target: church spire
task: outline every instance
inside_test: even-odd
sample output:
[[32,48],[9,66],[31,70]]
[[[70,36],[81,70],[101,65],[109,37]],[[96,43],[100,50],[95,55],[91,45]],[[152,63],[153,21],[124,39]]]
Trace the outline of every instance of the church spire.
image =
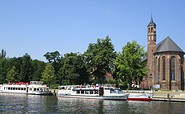
[[156,24],[154,23],[152,15],[151,14],[151,19],[149,24],[147,25],[150,26],[156,26]]

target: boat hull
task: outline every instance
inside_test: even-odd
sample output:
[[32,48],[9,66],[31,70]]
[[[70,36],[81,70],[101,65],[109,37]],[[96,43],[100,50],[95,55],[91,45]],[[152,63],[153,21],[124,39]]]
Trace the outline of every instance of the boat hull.
[[129,93],[128,100],[142,101],[151,101],[152,99],[152,94],[144,94],[146,93],[141,94],[135,93],[131,93],[130,95]]
[[139,101],[152,101],[152,98],[129,98],[126,100]]
[[74,95],[57,95],[58,97],[65,98],[75,98],[88,99],[94,99],[107,100],[127,100],[128,96],[129,95],[119,96],[88,96]]

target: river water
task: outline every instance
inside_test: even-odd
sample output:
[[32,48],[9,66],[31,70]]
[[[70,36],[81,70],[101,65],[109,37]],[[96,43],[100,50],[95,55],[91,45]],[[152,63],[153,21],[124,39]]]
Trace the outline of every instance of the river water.
[[137,101],[121,101],[101,100],[84,99],[66,98],[59,98],[55,96],[46,96],[30,95],[10,94],[6,94],[0,93],[0,113],[6,113],[10,114],[15,113],[19,113],[23,114],[28,113],[34,113],[55,114],[75,113],[86,114],[185,114],[185,102],[173,102],[153,101],[149,102]]

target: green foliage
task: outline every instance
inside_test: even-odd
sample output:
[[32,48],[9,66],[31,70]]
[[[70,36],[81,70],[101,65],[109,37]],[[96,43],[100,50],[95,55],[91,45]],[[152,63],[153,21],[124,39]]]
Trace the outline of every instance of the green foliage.
[[41,78],[42,73],[45,67],[46,63],[43,62],[38,60],[33,60],[32,63],[33,70],[32,74],[33,72],[32,76],[32,80],[35,81],[42,79]]
[[114,68],[114,61],[116,57],[116,53],[115,53],[113,44],[111,43],[111,39],[108,37],[104,38],[106,39],[99,39],[98,38],[97,43],[90,43],[88,48],[86,52],[84,53],[86,65],[87,65],[88,72],[93,76],[93,82],[96,83],[104,83],[105,81],[105,77],[106,73],[112,73],[112,72]]
[[10,70],[10,72],[9,70],[6,77],[6,81],[9,82],[15,82],[16,80],[16,74],[17,76],[16,70],[14,65]]
[[122,48],[122,53],[118,53],[117,56],[115,63],[117,71],[116,72],[117,76],[118,74],[118,79],[121,79],[122,82],[126,82],[127,83],[129,88],[131,87],[132,81],[139,82],[146,73],[147,69],[146,68],[146,64],[142,62],[142,58],[145,57],[146,51],[145,53],[143,47],[141,47],[136,41],[132,41],[134,42],[128,42],[126,46]]
[[61,63],[62,59],[63,59],[61,55],[58,51],[53,51],[55,52],[48,52],[44,55],[50,64],[51,62],[53,66],[54,67],[56,79],[57,83],[60,83],[60,78],[59,80],[60,76],[59,78],[60,74],[59,76],[59,71],[61,67]]
[[63,65],[60,69],[59,73],[60,75],[60,79],[62,83],[62,84],[66,85],[71,84],[82,84],[88,81],[88,76],[86,72],[86,68],[84,63],[83,60],[83,56],[81,54],[77,53],[68,53],[64,55],[63,61]]
[[[77,53],[66,53],[63,58],[58,51],[48,52],[44,55],[48,61],[48,63],[42,61],[36,60],[32,60],[30,56],[26,54],[21,57],[6,58],[6,51],[2,50],[0,54],[0,84],[9,81],[23,81],[28,82],[32,80],[35,81],[40,80],[54,88],[60,84],[64,85],[69,84],[80,84],[89,83],[87,84],[96,83],[106,83],[115,84],[119,87],[124,87],[128,84],[130,88],[132,81],[139,82],[146,73],[146,65],[142,61],[142,57],[146,56],[146,54],[141,46],[135,42],[129,43],[124,47],[121,53],[117,53],[114,51],[114,47],[109,36],[104,39],[97,39],[97,43],[90,43],[87,50],[83,54]],[[109,76],[114,76],[114,80],[105,80]]]
[[49,64],[46,64],[45,68],[42,74],[41,81],[42,81],[49,86],[52,84],[54,84],[56,80],[54,67],[53,67],[51,63],[47,63]]
[[5,58],[0,58],[0,83],[4,83],[6,80],[6,76],[8,69],[7,61],[9,61]]
[[22,56],[20,63],[21,61],[20,65],[21,64],[19,77],[18,77],[20,81],[23,81],[28,82],[32,80],[32,72],[33,68],[31,64],[31,60],[32,61],[30,56],[26,53],[23,57]]
[[0,58],[5,58],[6,56],[6,51],[3,49],[2,49],[0,54]]
[[60,60],[60,53],[57,51],[53,51],[55,52],[48,52],[44,55],[48,61],[49,63],[58,62],[56,61]]

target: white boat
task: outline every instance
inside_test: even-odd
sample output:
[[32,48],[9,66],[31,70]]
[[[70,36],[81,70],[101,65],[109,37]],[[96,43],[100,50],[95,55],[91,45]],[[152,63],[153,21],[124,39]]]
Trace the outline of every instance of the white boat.
[[128,90],[130,91],[127,90],[122,91],[128,94],[129,94],[127,101],[128,100],[143,101],[151,101],[153,96],[153,92],[151,91],[136,90]]
[[47,85],[42,85],[44,84],[40,81],[31,81],[30,83],[20,82],[14,83],[4,84],[0,85],[0,92],[3,93],[10,93],[21,94],[25,94],[40,95],[49,95],[53,94],[49,91],[49,87],[45,86]]
[[69,85],[67,86],[59,86],[58,94],[57,95],[58,97],[69,98],[79,98],[94,99],[111,100],[127,100],[128,96],[128,94],[124,94],[122,90],[118,88],[111,87],[99,86],[90,86],[92,85],[85,86],[81,86]]

